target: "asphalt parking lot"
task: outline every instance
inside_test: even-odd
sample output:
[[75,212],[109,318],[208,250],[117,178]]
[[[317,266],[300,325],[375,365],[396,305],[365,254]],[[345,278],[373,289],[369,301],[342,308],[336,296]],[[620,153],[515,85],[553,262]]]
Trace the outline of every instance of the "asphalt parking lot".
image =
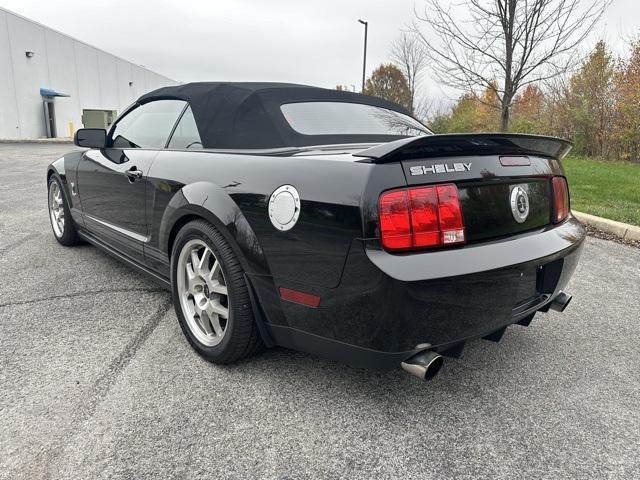
[[144,478],[236,478],[295,479],[346,478],[486,478],[519,479],[556,478],[640,478],[640,250],[589,237],[579,268],[567,290],[575,296],[566,313],[540,314],[529,328],[511,326],[500,344],[480,340],[469,344],[461,360],[448,360],[438,378],[425,384],[401,371],[364,371],[283,349],[275,349],[237,365],[222,368],[203,361],[190,349],[178,326],[168,292],[92,247],[63,248],[53,239],[46,212],[45,165],[72,147],[68,145],[0,144],[0,479],[77,478],[139,479]]

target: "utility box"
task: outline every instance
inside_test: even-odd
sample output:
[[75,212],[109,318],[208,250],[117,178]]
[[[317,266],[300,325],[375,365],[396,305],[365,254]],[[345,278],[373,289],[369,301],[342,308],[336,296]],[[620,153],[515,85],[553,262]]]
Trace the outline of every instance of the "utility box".
[[82,117],[82,121],[84,128],[98,128],[107,129],[117,117],[117,111],[114,110],[83,109]]

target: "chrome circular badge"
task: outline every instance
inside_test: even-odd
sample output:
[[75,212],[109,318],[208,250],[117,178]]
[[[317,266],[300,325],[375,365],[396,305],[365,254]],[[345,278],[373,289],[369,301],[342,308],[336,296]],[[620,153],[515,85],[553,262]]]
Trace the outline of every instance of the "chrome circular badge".
[[285,231],[294,227],[298,219],[300,212],[300,198],[297,189],[290,185],[283,185],[275,190],[272,194],[269,201],[268,209],[270,221],[278,230]]
[[510,203],[512,214],[517,223],[521,223],[525,222],[528,216],[530,211],[528,194],[522,185],[518,185],[512,188],[510,199]]

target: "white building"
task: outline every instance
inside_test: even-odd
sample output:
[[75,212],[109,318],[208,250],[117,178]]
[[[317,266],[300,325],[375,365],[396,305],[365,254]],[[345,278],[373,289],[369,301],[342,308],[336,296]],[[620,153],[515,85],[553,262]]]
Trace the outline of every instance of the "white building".
[[[4,9],[0,7],[0,139],[40,138],[50,136],[53,129],[56,137],[70,137],[74,131],[83,126],[82,119],[83,110],[103,110],[120,112],[142,94],[159,87],[178,83],[173,80],[134,64]],[[69,96],[50,97],[55,92]],[[45,111],[50,109],[48,122]]]

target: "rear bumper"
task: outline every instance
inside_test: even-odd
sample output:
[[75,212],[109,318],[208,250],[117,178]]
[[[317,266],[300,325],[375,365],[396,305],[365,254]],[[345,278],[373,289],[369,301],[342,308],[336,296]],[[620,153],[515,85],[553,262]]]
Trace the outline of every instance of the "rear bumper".
[[[366,246],[363,241],[355,241],[350,250],[340,285],[332,290],[288,283],[287,287],[301,289],[321,296],[321,305],[316,309],[281,301],[272,295],[259,295],[269,323],[267,327],[274,343],[338,360],[356,366],[379,368],[392,367],[425,348],[444,350],[465,340],[484,336],[518,321],[536,311],[546,309],[553,299],[567,284],[577,264],[585,235],[584,228],[572,216],[562,224],[544,231],[533,232],[505,240],[451,250],[399,256]],[[276,290],[270,279],[256,278],[251,281],[263,284],[257,291]]]
[[585,230],[575,217],[571,216],[562,225],[532,233],[531,232],[511,237],[505,240],[466,246],[463,248],[406,255],[402,256],[390,254],[378,248],[369,248],[365,251],[372,263],[389,276],[400,281],[410,282],[471,274],[491,270],[499,269],[548,257],[580,245],[585,237]]

